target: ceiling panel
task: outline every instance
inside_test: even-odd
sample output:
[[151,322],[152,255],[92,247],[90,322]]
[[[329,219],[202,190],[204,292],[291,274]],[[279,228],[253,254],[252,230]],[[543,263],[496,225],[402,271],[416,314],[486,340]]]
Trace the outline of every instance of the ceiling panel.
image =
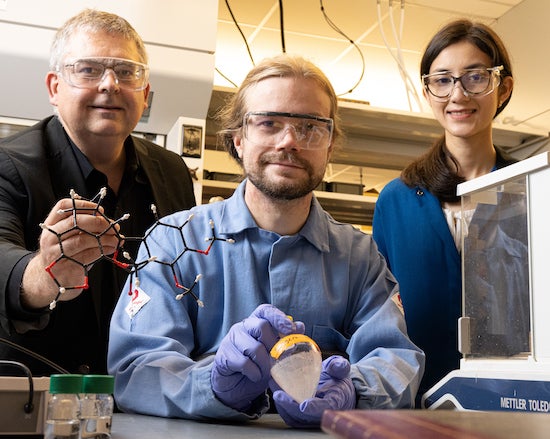
[[[373,0],[287,0],[282,2],[283,7],[285,51],[300,54],[316,62],[328,75],[339,94],[351,91],[344,97],[370,103],[374,107],[430,112],[425,103],[420,99],[412,104],[408,98],[395,59],[399,49],[417,94],[421,94],[418,72],[419,60],[425,46],[433,34],[446,22],[454,18],[465,16],[491,24],[521,2],[521,0],[411,0],[403,1]],[[216,67],[229,81],[217,74],[215,78],[216,85],[229,86],[238,85],[255,62],[283,51],[281,33],[279,0],[220,0],[216,52]],[[349,42],[350,38],[357,44],[364,57],[365,71],[361,83],[353,88],[361,74],[363,63],[358,50]],[[249,45],[251,56],[247,52],[246,45],[230,15],[229,6]],[[321,3],[329,19],[347,38],[332,28],[324,17],[321,8]]]
[[466,15],[475,15],[476,17],[488,19],[496,19],[502,16],[512,7],[520,3],[522,0],[462,0],[458,1],[436,0],[416,0],[405,2],[408,4],[431,9],[444,11],[455,15],[459,14]]

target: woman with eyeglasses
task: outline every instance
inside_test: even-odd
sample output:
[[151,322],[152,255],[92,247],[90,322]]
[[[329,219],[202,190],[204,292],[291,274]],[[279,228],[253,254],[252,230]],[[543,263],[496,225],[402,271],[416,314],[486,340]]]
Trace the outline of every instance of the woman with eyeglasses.
[[434,35],[423,54],[420,73],[424,88],[423,93],[444,133],[427,152],[405,168],[400,177],[392,181],[382,190],[376,205],[373,223],[373,235],[391,270],[399,282],[409,335],[413,341],[426,352],[426,370],[416,401],[450,371],[459,368],[460,354],[458,350],[457,328],[461,310],[460,200],[455,193],[458,184],[511,164],[515,161],[493,145],[492,121],[506,106],[512,94],[513,82],[510,60],[502,41],[489,26],[465,20],[457,20],[446,25]]

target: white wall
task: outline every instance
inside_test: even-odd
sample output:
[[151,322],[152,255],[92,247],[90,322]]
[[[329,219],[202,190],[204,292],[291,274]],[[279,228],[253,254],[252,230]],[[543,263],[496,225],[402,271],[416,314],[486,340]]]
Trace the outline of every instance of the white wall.
[[[535,127],[550,132],[550,0],[524,0],[497,21],[494,28],[504,40],[512,58],[515,86],[513,96],[505,114],[513,114],[513,117],[503,118],[503,123],[521,128]],[[528,119],[525,123],[518,123]]]
[[55,31],[63,22],[87,6],[116,13],[127,19],[135,28],[145,41],[150,60],[151,73],[150,78],[153,100],[149,120],[138,124],[137,131],[166,134],[180,116],[206,119],[214,75],[214,55],[216,39],[218,0],[164,0],[155,2],[148,0],[47,0],[6,0],[1,3],[0,16],[0,57],[2,64],[0,71],[0,83],[4,86],[0,103],[0,116],[30,119],[40,119],[52,113],[48,100],[44,80],[48,67],[49,49]]

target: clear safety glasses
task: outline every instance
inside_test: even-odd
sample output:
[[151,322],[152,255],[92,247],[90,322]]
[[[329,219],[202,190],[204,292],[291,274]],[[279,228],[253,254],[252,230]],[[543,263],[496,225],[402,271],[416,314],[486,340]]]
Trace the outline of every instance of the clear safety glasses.
[[437,100],[441,102],[445,102],[449,100],[456,83],[460,82],[465,96],[470,96],[479,97],[489,95],[500,83],[500,73],[503,69],[503,65],[498,67],[467,69],[460,77],[455,77],[449,72],[439,72],[430,74],[422,75],[422,80],[427,91]]
[[56,70],[69,85],[79,88],[96,88],[105,78],[110,70],[114,75],[116,83],[122,88],[137,91],[145,89],[147,85],[149,69],[147,65],[142,63],[122,58],[109,57],[103,58],[90,57],[78,59],[61,67],[57,66]]
[[255,144],[268,147],[273,147],[279,145],[284,139],[288,131],[291,130],[298,147],[305,149],[327,149],[331,143],[333,131],[333,119],[304,114],[300,114],[280,112],[262,112],[256,111],[246,113],[243,120],[243,134],[245,139]]

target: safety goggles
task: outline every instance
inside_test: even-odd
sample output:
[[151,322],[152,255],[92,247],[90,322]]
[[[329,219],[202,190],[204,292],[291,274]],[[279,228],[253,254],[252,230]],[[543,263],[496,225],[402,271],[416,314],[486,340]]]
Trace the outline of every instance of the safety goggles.
[[75,60],[72,62],[56,68],[57,71],[69,85],[79,88],[97,88],[109,72],[113,73],[116,83],[122,88],[137,91],[145,89],[148,83],[149,67],[145,64],[127,59],[111,57],[100,58],[96,57],[88,57]]
[[440,72],[424,75],[422,75],[422,80],[427,91],[438,100],[444,102],[450,99],[452,93],[457,82],[461,84],[463,91],[466,96],[470,96],[479,97],[489,95],[500,83],[500,73],[503,69],[503,65],[498,67],[467,69],[460,77],[455,77],[449,72]]
[[280,112],[259,111],[247,112],[243,119],[243,134],[245,139],[254,144],[269,147],[279,146],[289,132],[293,134],[298,147],[305,149],[327,149],[331,143],[333,131],[333,119],[311,115]]

